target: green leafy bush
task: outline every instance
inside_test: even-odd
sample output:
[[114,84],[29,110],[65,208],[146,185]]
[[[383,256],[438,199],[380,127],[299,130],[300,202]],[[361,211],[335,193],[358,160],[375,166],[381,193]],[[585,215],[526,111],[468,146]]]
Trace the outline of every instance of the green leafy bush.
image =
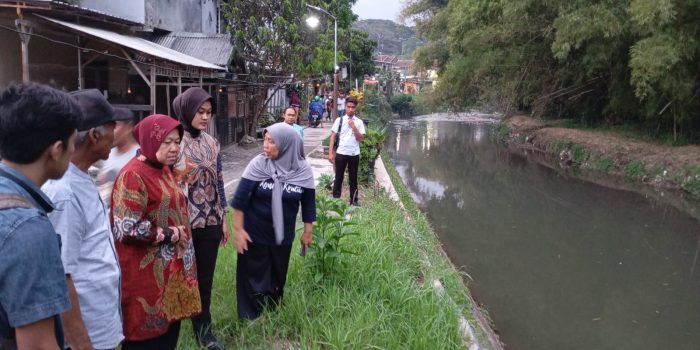
[[368,127],[363,140],[360,145],[360,160],[358,172],[358,181],[361,183],[367,183],[371,182],[374,176],[374,165],[376,160],[379,155],[384,142],[386,139],[387,133],[385,128],[379,129],[371,127]]
[[410,117],[414,115],[414,111],[412,103],[413,97],[409,94],[400,94],[391,97],[389,101],[391,108],[393,112],[399,114],[400,117],[405,118]]
[[319,178],[319,182],[318,187],[322,189],[329,190],[331,190],[332,186],[334,182],[334,177],[332,174],[324,173]]
[[354,255],[355,253],[347,248],[343,241],[346,238],[359,235],[355,230],[356,223],[348,219],[351,209],[348,204],[339,199],[334,198],[324,195],[319,195],[316,199],[316,208],[317,216],[313,228],[313,241],[309,250],[306,261],[307,267],[313,270],[315,282],[318,282],[340,272],[342,268],[346,266],[348,255]]
[[636,160],[629,163],[625,166],[624,171],[626,177],[635,179],[644,177],[645,171],[645,162],[640,160]]

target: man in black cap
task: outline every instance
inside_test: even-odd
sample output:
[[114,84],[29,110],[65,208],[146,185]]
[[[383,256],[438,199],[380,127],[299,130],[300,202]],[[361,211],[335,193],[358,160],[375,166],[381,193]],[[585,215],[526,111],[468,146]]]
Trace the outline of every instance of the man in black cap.
[[49,218],[63,242],[61,253],[72,308],[61,314],[67,343],[73,349],[115,349],[123,339],[120,299],[120,270],[106,207],[102,201],[95,183],[87,171],[96,161],[108,159],[113,142],[117,116],[113,108],[98,90],[90,89],[75,92],[71,94],[81,107],[84,115],[83,121],[79,126],[74,151],[68,170],[60,180],[49,181],[41,188],[55,204],[57,210],[49,214]]

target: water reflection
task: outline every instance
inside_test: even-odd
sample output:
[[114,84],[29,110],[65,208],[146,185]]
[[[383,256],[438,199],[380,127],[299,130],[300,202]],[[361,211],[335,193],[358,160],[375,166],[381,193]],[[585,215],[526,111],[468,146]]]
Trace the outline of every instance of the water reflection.
[[698,259],[700,223],[674,208],[628,192],[611,190],[569,178],[497,147],[489,137],[491,126],[446,122],[423,121],[397,125],[387,147],[399,173],[416,200],[429,217],[455,264],[463,267],[475,280],[471,286],[476,297],[486,306],[500,331],[502,339],[512,349],[700,349],[700,279],[695,271]]

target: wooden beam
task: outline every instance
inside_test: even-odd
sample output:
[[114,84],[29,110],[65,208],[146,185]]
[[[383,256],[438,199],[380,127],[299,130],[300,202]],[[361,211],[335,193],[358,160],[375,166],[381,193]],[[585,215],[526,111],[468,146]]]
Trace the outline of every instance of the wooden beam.
[[151,65],[150,68],[150,82],[149,86],[151,91],[151,105],[155,114],[156,110],[156,69],[155,65]]
[[77,36],[77,44],[79,48],[77,49],[78,67],[78,90],[82,90],[84,87],[83,67],[82,60],[82,49],[80,48],[81,44],[81,40],[80,36]]
[[167,115],[171,116],[171,108],[170,89],[170,82],[167,82],[165,87],[166,89],[166,99],[167,111]]
[[178,95],[182,94],[182,72],[178,70],[178,76],[177,80],[178,88]]
[[[151,87],[151,83],[149,80],[140,68],[136,64],[128,53],[122,48],[120,48],[126,59],[130,62],[133,67],[142,78],[146,84],[150,87]],[[153,80],[154,76],[155,71],[152,65],[151,72],[152,78]]]

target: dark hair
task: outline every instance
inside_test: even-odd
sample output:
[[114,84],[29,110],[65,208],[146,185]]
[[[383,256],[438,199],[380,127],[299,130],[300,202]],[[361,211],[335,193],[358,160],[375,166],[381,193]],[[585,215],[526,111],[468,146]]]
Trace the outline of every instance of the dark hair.
[[68,140],[77,128],[83,117],[80,107],[76,101],[68,94],[47,86],[34,83],[24,83],[22,84],[12,84],[0,90],[0,157],[16,163],[27,164],[36,161],[49,146],[58,141],[62,141],[67,145]]
[[356,106],[358,105],[358,101],[356,97],[352,96],[346,98],[345,102],[346,106],[348,103],[352,103]]
[[294,106],[290,106],[286,107],[283,111],[283,115],[285,115],[287,110],[292,109],[295,113],[296,116],[296,110]]

